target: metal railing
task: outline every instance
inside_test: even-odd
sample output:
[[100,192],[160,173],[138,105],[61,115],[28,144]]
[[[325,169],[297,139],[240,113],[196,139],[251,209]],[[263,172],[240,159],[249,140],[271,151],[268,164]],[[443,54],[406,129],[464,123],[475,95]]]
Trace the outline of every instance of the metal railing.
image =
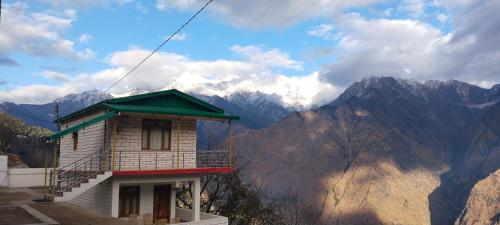
[[61,194],[62,192],[71,191],[72,188],[80,186],[80,184],[94,178],[98,175],[111,170],[111,159],[110,150],[105,150],[107,151],[98,152],[88,155],[74,162],[58,168],[56,172],[56,177],[51,171],[50,182],[52,184],[52,179],[56,178],[55,179],[55,190],[56,194]]
[[50,190],[53,194],[60,195],[64,192],[71,191],[73,187],[78,187],[82,183],[94,178],[106,171],[116,170],[121,171],[144,170],[182,169],[197,168],[227,168],[231,165],[228,151],[211,151],[181,152],[178,154],[174,151],[147,151],[143,150],[137,151],[119,151],[115,152],[114,168],[112,165],[112,152],[110,148],[108,150],[91,154],[59,168],[55,171],[50,171],[49,184],[55,184],[55,190]]
[[199,168],[226,168],[230,167],[230,159],[229,152],[227,151],[198,151],[196,154],[196,167]]
[[149,151],[143,150],[141,151],[118,151],[115,156],[116,157],[114,169],[120,171],[143,170],[181,169],[198,168],[217,168],[230,167],[229,156],[229,151],[208,151],[186,152],[181,152],[178,154],[174,151]]

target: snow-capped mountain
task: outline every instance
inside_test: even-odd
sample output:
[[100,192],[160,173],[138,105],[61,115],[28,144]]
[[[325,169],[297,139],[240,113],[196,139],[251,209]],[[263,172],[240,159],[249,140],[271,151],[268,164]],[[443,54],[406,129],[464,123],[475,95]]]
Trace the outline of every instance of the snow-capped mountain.
[[[280,104],[279,96],[269,95],[259,92],[237,92],[224,97],[199,95],[191,93],[199,98],[226,110],[230,114],[240,115],[243,118],[238,122],[246,128],[255,129],[266,127],[289,114],[292,110],[285,108]],[[29,124],[48,128],[55,131],[57,126],[53,123],[55,106],[58,103],[61,116],[71,113],[85,107],[113,97],[111,95],[95,90],[91,90],[76,94],[70,94],[54,100],[53,102],[39,105],[35,104],[18,104],[6,102],[0,104],[0,110],[15,116],[25,121]],[[134,94],[151,92],[149,91],[138,91]]]
[[114,98],[110,94],[104,93],[98,90],[88,90],[90,91],[86,91],[79,94],[70,94],[56,99],[52,102],[61,103],[66,103],[66,104],[70,102],[76,104],[84,106],[87,106],[107,99]]
[[496,85],[489,89],[482,88],[475,85],[455,80],[442,81],[432,80],[422,83],[414,80],[394,78],[392,77],[370,77],[354,83],[342,94],[335,100],[330,105],[338,105],[353,97],[364,98],[375,89],[388,95],[394,95],[416,99],[428,102],[446,102],[450,104],[461,105],[477,105],[497,101],[500,97],[500,85]]
[[19,104],[8,102],[4,102],[0,104],[0,111],[8,113],[28,123],[28,124],[47,128],[55,131],[57,128],[53,121],[55,118],[54,114],[56,103],[59,107],[59,115],[62,116],[78,110],[89,105],[97,103],[106,99],[112,98],[112,96],[108,94],[95,90],[91,90],[78,94],[70,94],[57,99],[52,102],[44,104]]

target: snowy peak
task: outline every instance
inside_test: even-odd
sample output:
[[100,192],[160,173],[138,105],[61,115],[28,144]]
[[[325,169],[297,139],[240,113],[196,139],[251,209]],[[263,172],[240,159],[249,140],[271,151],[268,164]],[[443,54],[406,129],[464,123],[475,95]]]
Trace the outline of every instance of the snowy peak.
[[454,102],[456,104],[462,105],[481,104],[497,100],[500,96],[499,91],[500,85],[496,85],[489,89],[485,89],[472,84],[455,80],[442,81],[432,80],[422,83],[415,80],[389,77],[368,77],[370,78],[365,78],[358,82],[353,83],[348,89],[330,104],[337,105],[353,97],[370,96],[366,94],[373,93],[375,90],[379,92],[384,93],[389,97],[395,97],[395,95],[401,97],[421,98],[431,102],[434,99],[440,99],[444,101]]
[[229,95],[225,96],[225,99],[241,106],[252,105],[261,105],[274,104],[283,105],[283,103],[280,96],[275,94],[265,94],[259,91],[255,92],[235,92]]
[[71,94],[58,98],[53,101],[56,103],[71,103],[78,104],[82,106],[88,106],[102,101],[107,99],[114,98],[110,94],[104,93],[100,91],[96,90],[88,90],[90,91],[86,91],[79,94]]

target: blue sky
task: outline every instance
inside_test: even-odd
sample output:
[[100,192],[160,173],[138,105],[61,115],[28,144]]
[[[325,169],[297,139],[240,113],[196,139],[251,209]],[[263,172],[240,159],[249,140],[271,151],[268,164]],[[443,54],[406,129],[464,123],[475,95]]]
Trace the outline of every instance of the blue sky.
[[[140,69],[111,91],[113,95],[120,96],[139,92],[172,88],[209,94],[226,95],[236,91],[259,91],[280,96],[283,104],[308,106],[331,101],[351,83],[368,76],[392,76],[423,81],[434,79],[457,79],[473,83],[487,88],[499,81],[497,60],[500,51],[498,46],[490,46],[498,37],[498,28],[481,22],[481,16],[495,23],[499,18],[494,11],[500,5],[492,1],[409,0],[405,1],[362,0],[348,1],[269,1],[215,0],[207,9]],[[157,46],[204,4],[204,0],[166,0],[148,1],[126,0],[42,0],[23,2],[10,0],[4,1],[0,31],[0,101],[11,101],[19,103],[38,103],[47,102],[67,94],[92,89],[104,90]]]

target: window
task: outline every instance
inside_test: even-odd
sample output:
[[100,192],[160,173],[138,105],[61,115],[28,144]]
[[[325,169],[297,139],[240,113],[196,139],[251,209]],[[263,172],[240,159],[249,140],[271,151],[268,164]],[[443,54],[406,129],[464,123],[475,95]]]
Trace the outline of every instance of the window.
[[77,150],[78,142],[78,132],[74,132],[72,133],[73,145],[73,150],[75,151]]
[[119,188],[119,217],[127,217],[132,214],[134,214],[139,215],[140,197],[140,186],[125,186]]
[[161,120],[143,119],[142,124],[142,150],[170,150],[171,140],[171,122],[166,120]]

